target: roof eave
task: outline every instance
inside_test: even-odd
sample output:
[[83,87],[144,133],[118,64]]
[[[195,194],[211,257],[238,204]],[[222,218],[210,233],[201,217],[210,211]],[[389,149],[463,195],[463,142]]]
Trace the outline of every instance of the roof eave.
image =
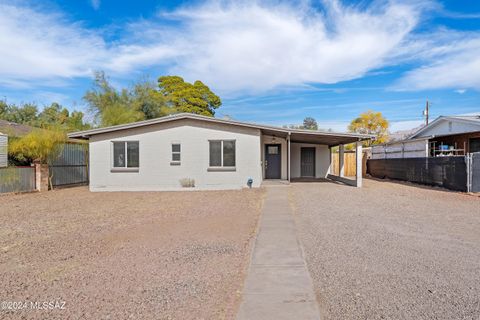
[[433,121],[421,128],[416,132],[409,136],[407,139],[412,139],[418,137],[418,135],[422,133],[428,129],[431,128],[439,122],[439,121],[444,120],[456,121],[464,123],[474,124],[475,125],[479,125],[479,121],[477,120],[466,119],[455,116],[439,116]]
[[113,126],[105,128],[101,128],[75,132],[67,134],[68,138],[88,139],[93,135],[123,130],[125,130],[172,121],[185,119],[189,119],[205,121],[216,123],[234,125],[262,130],[266,130],[284,133],[285,134],[290,134],[295,133],[302,134],[317,135],[336,136],[358,138],[360,142],[363,140],[376,139],[375,135],[358,134],[350,133],[338,133],[296,129],[288,129],[265,125],[252,124],[230,120],[217,119],[210,117],[191,114],[183,113],[164,117],[150,120],[146,120],[132,123]]

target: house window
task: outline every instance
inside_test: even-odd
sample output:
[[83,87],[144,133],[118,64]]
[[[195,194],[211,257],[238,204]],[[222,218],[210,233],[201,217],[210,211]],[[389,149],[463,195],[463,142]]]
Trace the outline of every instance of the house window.
[[171,147],[172,149],[172,157],[171,159],[172,163],[180,163],[181,159],[181,144],[177,143],[172,143]]
[[139,168],[139,141],[114,141],[113,144],[113,168]]
[[228,167],[233,168],[236,164],[236,151],[235,140],[210,140],[209,143],[209,156],[210,154],[209,165],[211,167]]

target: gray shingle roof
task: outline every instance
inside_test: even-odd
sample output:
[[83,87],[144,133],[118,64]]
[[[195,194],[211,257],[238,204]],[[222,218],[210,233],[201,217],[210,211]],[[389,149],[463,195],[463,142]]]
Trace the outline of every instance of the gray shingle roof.
[[35,128],[31,126],[15,123],[0,119],[0,132],[7,135],[12,136],[22,136],[27,134],[34,130]]

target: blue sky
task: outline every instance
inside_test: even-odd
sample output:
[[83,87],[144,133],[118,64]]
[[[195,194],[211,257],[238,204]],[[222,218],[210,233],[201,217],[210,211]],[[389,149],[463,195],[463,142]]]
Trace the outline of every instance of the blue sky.
[[35,102],[42,105],[57,101],[71,109],[87,110],[81,96],[91,85],[93,70],[104,70],[117,88],[126,87],[145,77],[155,80],[158,76],[170,74],[180,75],[188,81],[202,80],[221,96],[223,103],[217,114],[240,120],[279,125],[300,123],[305,116],[316,117],[320,127],[343,131],[351,119],[369,109],[380,111],[391,121],[391,131],[416,127],[422,122],[422,110],[427,99],[431,102],[431,115],[480,113],[480,1],[435,1],[431,0],[401,1],[274,1],[149,1],[78,0],[7,1],[0,0],[0,97],[10,102]]

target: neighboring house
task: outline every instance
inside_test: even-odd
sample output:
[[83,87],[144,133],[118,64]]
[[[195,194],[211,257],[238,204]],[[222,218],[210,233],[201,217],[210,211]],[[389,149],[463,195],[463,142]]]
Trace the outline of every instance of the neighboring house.
[[[264,179],[282,179],[287,180],[304,177],[313,178],[336,178],[329,175],[331,160],[330,147],[356,142],[361,155],[361,141],[374,138],[370,135],[349,134],[289,129],[234,121],[183,113],[175,115],[127,124],[78,132],[69,134],[69,138],[89,139],[90,159],[90,191],[115,191],[176,190],[186,185],[194,185],[199,189],[234,189],[246,187],[250,179],[253,187],[258,187]],[[361,160],[360,167],[356,182],[357,187],[361,185]]]
[[0,132],[1,132],[10,136],[23,136],[29,133],[36,128],[28,125],[27,125],[15,123],[0,119]]
[[419,130],[425,126],[426,125],[422,125],[415,128],[406,130],[402,130],[391,133],[388,136],[388,143],[392,143],[398,141],[402,141],[406,139],[411,136]]
[[428,125],[421,128],[405,140],[374,146],[372,149],[372,159],[395,158],[432,157],[441,156],[451,156],[464,155],[475,152],[480,152],[480,115],[473,115],[471,116],[440,116]]
[[9,166],[8,165],[8,137],[7,135],[0,132],[0,168]]

